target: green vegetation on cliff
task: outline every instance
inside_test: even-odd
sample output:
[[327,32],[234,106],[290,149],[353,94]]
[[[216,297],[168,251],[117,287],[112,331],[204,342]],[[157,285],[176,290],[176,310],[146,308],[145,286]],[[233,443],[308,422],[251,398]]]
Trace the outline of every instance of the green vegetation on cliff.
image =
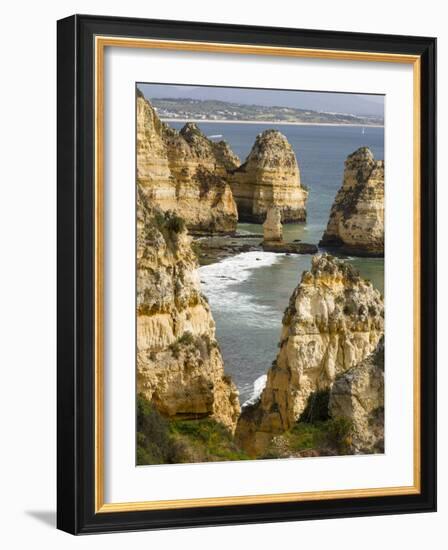
[[187,463],[240,460],[246,460],[250,458],[235,445],[231,433],[221,424],[209,418],[181,420],[166,419],[153,407],[151,403],[140,394],[137,400],[137,465]]
[[350,449],[352,425],[348,419],[342,418],[329,418],[326,420],[319,420],[312,423],[300,421],[295,424],[291,429],[281,435],[274,437],[265,453],[260,458],[266,459],[300,457],[321,456],[331,456],[352,454]]
[[[160,414],[147,399],[139,395],[137,401],[137,465],[189,463],[243,460],[252,459],[237,446],[231,433],[221,424],[209,418],[190,419],[186,420],[176,419],[167,419]],[[349,421],[343,418],[328,418],[322,421],[324,408],[322,404],[329,398],[322,392],[315,397],[318,403],[313,422],[302,420],[309,411],[287,432],[274,438],[265,453],[257,458],[269,459],[350,454],[350,443],[351,425]]]

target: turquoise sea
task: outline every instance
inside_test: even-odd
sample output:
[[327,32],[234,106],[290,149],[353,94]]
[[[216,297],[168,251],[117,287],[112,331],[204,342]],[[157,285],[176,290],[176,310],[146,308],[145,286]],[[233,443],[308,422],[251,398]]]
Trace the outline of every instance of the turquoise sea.
[[[259,391],[262,386],[261,377],[266,373],[277,354],[282,315],[290,296],[300,279],[302,272],[310,267],[311,255],[291,256],[260,252],[246,252],[213,265],[200,267],[200,276],[204,292],[208,297],[216,324],[217,337],[224,357],[226,371],[230,374],[240,390],[241,404],[253,395],[255,381]],[[308,219],[305,224],[290,224],[283,226],[286,240],[300,239],[305,242],[318,244],[327,223],[330,209],[337,191],[341,185],[345,160],[347,156],[361,146],[369,146],[377,159],[384,159],[384,128],[366,127],[363,132],[362,127],[280,125],[270,124],[214,123],[198,123],[202,131],[208,136],[222,135],[242,161],[246,158],[259,132],[269,128],[276,128],[286,136],[294,149],[299,163],[302,182],[309,188]],[[384,260],[380,258],[358,258],[348,257],[349,261],[382,292],[384,288]],[[239,231],[262,232],[262,226],[254,224],[239,224]],[[169,125],[178,129],[184,124],[176,122]]]

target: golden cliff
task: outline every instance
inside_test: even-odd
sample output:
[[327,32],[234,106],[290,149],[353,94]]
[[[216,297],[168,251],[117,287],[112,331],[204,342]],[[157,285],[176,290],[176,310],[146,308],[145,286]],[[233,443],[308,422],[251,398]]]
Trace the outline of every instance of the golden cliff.
[[159,412],[169,418],[197,419],[208,417],[220,422],[233,432],[240,410],[237,389],[229,377],[225,375],[221,353],[215,337],[215,326],[208,303],[200,290],[196,259],[190,245],[190,239],[184,227],[184,221],[173,212],[164,212],[150,205],[146,195],[138,185],[137,214],[137,390],[150,400]]
[[346,160],[342,187],[339,189],[332,207],[327,228],[319,244],[324,247],[339,248],[346,253],[365,256],[384,256],[384,161],[376,161],[368,147],[362,147],[350,155]]
[[194,124],[189,123],[179,132],[171,128],[160,120],[150,103],[138,92],[137,97],[137,181],[152,204],[156,205],[164,211],[172,211],[183,217],[190,231],[231,233],[235,231],[238,218],[237,209],[230,187],[226,179],[228,170],[237,168],[239,161],[225,142],[214,143],[206,138]]
[[240,221],[256,223],[261,223],[265,221],[267,211],[273,207],[280,211],[282,223],[306,221],[306,203],[308,192],[301,184],[299,167],[293,150],[285,136],[276,130],[270,129],[258,135],[254,145],[244,164],[234,171],[230,181],[234,197],[237,204]]
[[358,364],[374,350],[384,330],[384,311],[383,300],[378,290],[374,289],[371,283],[362,279],[351,265],[325,254],[313,257],[311,270],[303,273],[300,283],[293,293],[288,306],[284,313],[279,352],[268,374],[266,385],[257,403],[243,409],[236,431],[237,442],[249,453],[255,457],[266,449],[274,435],[282,433],[291,428],[305,409],[309,398],[315,392],[330,388],[337,376]]

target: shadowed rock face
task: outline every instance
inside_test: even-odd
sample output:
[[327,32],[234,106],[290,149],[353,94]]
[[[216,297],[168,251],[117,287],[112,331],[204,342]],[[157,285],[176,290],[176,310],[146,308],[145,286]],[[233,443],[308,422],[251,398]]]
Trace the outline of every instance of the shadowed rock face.
[[174,211],[185,220],[188,228],[193,231],[231,233],[235,231],[238,217],[236,205],[227,178],[227,170],[236,168],[240,162],[225,142],[214,143],[207,139],[195,124],[189,123],[179,132],[161,122],[151,105],[142,95],[137,95],[137,181],[143,191],[153,204],[165,211]]
[[343,251],[352,254],[366,256],[384,256],[384,161],[376,161],[371,151],[366,147],[362,147],[349,156],[345,162],[345,167],[343,183],[337,194],[331,210],[327,228],[319,245],[331,248],[339,248]]
[[336,378],[330,393],[329,406],[329,412],[332,417],[337,418],[343,417],[349,420],[352,426],[350,447],[353,453],[384,453],[384,338],[381,338],[375,350],[361,362]]
[[277,208],[281,214],[282,223],[306,221],[306,203],[308,192],[301,186],[300,173],[294,151],[284,135],[275,130],[267,130],[257,136],[254,146],[246,160],[233,174],[230,181],[234,197],[237,203],[240,222],[264,223],[268,209],[273,207]]
[[151,206],[144,192],[138,187],[137,210],[137,388],[164,416],[172,418],[197,418],[210,417],[220,422],[233,431],[240,411],[237,389],[229,377],[225,375],[222,357],[215,336],[215,326],[209,306],[201,292],[197,270],[196,257],[190,246],[190,238],[184,228],[182,219]]
[[337,376],[358,364],[374,350],[384,330],[384,309],[382,295],[367,281],[362,279],[352,265],[327,255],[318,255],[313,258],[311,270],[303,273],[300,283],[293,293],[284,315],[279,352],[268,374],[267,384],[258,403],[243,410],[239,420],[236,432],[237,439],[247,452],[255,456],[264,451],[274,435],[279,434],[291,428],[305,408],[311,394],[316,391],[330,388]]

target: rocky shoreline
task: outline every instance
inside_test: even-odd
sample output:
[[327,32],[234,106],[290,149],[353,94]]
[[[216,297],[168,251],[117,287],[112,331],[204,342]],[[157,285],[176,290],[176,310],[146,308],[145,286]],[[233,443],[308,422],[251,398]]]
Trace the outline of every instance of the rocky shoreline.
[[213,235],[197,237],[193,239],[192,247],[198,258],[199,265],[209,265],[223,260],[227,258],[241,253],[253,251],[282,253],[287,254],[314,254],[318,252],[318,247],[312,244],[299,242],[295,243],[263,243],[263,235],[246,235],[238,233],[234,235]]

